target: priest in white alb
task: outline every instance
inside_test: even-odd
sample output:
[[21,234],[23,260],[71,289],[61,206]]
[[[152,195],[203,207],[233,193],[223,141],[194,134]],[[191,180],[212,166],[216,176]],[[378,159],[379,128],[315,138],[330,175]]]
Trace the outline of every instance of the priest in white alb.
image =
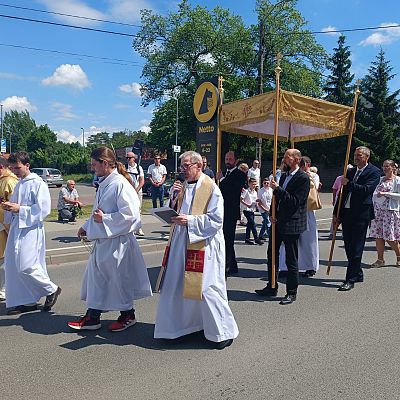
[[134,234],[141,226],[139,207],[139,200],[136,192],[129,181],[130,177],[121,163],[117,161],[114,152],[105,146],[91,151],[91,166],[95,173],[100,179],[92,214],[91,216],[78,231],[78,237],[91,241],[93,245],[84,276],[81,291],[81,299],[86,301],[88,310],[82,318],[68,323],[69,327],[78,330],[96,330],[101,328],[100,316],[102,312],[111,311],[121,311],[118,319],[109,325],[108,329],[113,332],[123,331],[136,323],[135,311],[133,307],[134,300],[150,296],[152,292],[147,271],[141,251]]
[[2,207],[5,211],[5,223],[11,223],[5,254],[5,270],[6,304],[9,314],[16,314],[37,310],[37,303],[41,297],[46,297],[42,311],[50,311],[56,302],[58,297],[61,292],[61,288],[54,284],[50,279],[47,272],[45,260],[45,243],[44,220],[51,210],[51,200],[48,186],[37,174],[30,172],[30,161],[28,153],[21,151],[10,154],[8,161],[10,168],[15,175],[20,179],[16,186],[9,200],[2,203]]
[[206,339],[212,342],[217,349],[222,349],[232,344],[234,338],[238,336],[238,328],[228,303],[225,276],[225,247],[223,233],[223,219],[224,205],[221,193],[214,181],[202,173],[202,156],[195,152],[189,151],[181,154],[181,170],[185,176],[185,183],[175,182],[172,191],[171,207],[175,208],[180,215],[173,218],[170,237],[164,256],[159,278],[157,283],[160,289],[154,336],[155,338],[174,339],[194,332],[203,331]]

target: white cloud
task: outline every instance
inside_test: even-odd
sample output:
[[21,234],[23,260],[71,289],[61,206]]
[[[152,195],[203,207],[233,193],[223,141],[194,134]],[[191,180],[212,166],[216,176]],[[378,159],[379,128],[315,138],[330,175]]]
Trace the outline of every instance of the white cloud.
[[148,134],[151,130],[152,129],[148,126],[142,126],[139,128],[139,132],[140,131],[144,132]]
[[[102,12],[88,6],[81,1],[75,0],[64,0],[60,1],[48,0],[38,0],[38,2],[46,6],[47,10],[53,12],[72,15],[80,16],[88,18],[99,19],[108,19]],[[76,18],[60,15],[54,15],[54,18],[65,23],[82,26],[92,26],[100,23],[100,22],[88,20],[89,19]]]
[[57,137],[57,139],[65,143],[71,143],[78,142],[82,142],[82,138],[80,137],[83,135],[77,136],[74,135],[68,131],[64,129],[62,129],[58,131],[53,131],[56,133]]
[[108,2],[110,7],[109,12],[113,20],[117,20],[123,22],[131,23],[140,22],[140,10],[145,9],[153,9],[149,2],[145,0],[109,0]]
[[23,81],[26,80],[31,81],[35,81],[40,79],[32,76],[27,76],[19,75],[14,73],[0,72],[0,79],[19,80]]
[[[376,47],[385,44],[390,44],[400,38],[400,27],[388,27],[380,30],[372,34],[365,39],[358,44],[364,46],[372,45]],[[383,27],[395,25],[399,25],[396,23],[383,23],[379,26]]]
[[48,86],[70,86],[77,89],[81,90],[87,87],[92,86],[86,74],[79,65],[61,64],[55,71],[52,76],[46,78],[42,80],[43,85]]
[[141,85],[138,83],[134,82],[130,84],[124,84],[120,86],[119,85],[119,90],[125,93],[130,93],[134,96],[137,97],[141,97],[141,93],[140,88],[141,90]]
[[322,32],[326,32],[327,35],[330,35],[335,36],[339,35],[339,32],[337,32],[337,28],[329,25],[329,26],[322,28]]
[[72,112],[72,105],[62,103],[58,102],[53,102],[51,105],[53,109],[56,113],[55,119],[58,120],[71,120],[76,119],[79,117],[77,115]]
[[37,107],[31,104],[29,100],[25,96],[21,97],[17,96],[10,96],[0,102],[4,105],[3,106],[4,111],[8,111],[13,110],[20,112],[27,110],[29,112],[33,112],[37,111]]

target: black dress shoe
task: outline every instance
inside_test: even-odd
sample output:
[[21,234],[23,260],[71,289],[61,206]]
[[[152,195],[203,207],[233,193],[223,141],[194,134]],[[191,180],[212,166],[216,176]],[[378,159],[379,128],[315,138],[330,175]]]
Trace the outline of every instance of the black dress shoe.
[[256,238],[255,243],[259,245],[263,245],[264,243],[261,239],[257,239]]
[[348,291],[354,288],[354,283],[352,282],[347,281],[343,283],[338,289],[338,291]]
[[255,241],[254,243],[253,241],[249,239],[245,239],[245,244],[254,245],[255,245]]
[[221,350],[225,348],[230,346],[233,342],[233,339],[229,339],[216,343],[215,348],[219,350]]
[[255,293],[261,296],[272,297],[276,297],[277,295],[278,290],[272,288],[267,285],[267,286],[262,289],[257,289],[256,288]]
[[35,311],[37,310],[37,304],[33,304],[35,305],[22,305],[12,308],[7,311],[7,315],[17,315],[23,313]]
[[47,296],[46,299],[45,303],[43,307],[43,311],[50,311],[51,309],[55,304],[61,292],[61,288],[59,286],[56,291],[52,294]]
[[304,276],[307,277],[311,277],[315,275],[317,273],[313,270],[307,270],[304,272]]
[[295,300],[296,302],[296,295],[291,294],[287,294],[279,303],[281,305],[287,305],[293,303]]

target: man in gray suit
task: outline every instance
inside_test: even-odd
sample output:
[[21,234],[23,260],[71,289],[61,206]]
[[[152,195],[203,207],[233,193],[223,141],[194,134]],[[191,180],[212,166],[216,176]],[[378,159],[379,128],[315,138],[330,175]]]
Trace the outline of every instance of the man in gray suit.
[[[275,220],[271,218],[271,222],[275,224],[275,232],[276,236],[275,245],[275,283],[277,280],[279,265],[279,250],[282,242],[285,247],[286,262],[287,268],[286,295],[280,302],[281,305],[286,305],[291,303],[296,300],[299,276],[298,267],[298,241],[300,234],[306,230],[307,226],[307,199],[310,187],[310,180],[308,175],[298,167],[302,156],[300,151],[296,149],[290,149],[285,152],[283,160],[285,167],[285,173],[280,177],[279,185],[273,178],[270,185],[273,190],[273,194],[275,197]],[[268,275],[269,281],[266,287],[255,291],[259,296],[276,297],[278,290],[278,283],[273,289],[271,285],[272,279],[272,241],[270,239],[268,249]]]

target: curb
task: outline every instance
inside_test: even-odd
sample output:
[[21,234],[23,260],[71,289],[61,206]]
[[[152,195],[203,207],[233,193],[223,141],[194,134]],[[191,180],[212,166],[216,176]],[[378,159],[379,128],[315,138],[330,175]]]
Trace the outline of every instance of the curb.
[[[82,245],[77,249],[75,248],[70,250],[66,249],[60,249],[64,252],[58,252],[59,249],[52,249],[46,250],[46,265],[58,265],[66,263],[87,261],[89,257],[89,251]],[[160,241],[157,237],[157,240],[151,239],[139,239],[139,245],[141,250],[143,254],[154,252],[159,252],[164,251],[167,241],[166,239],[161,239]],[[154,243],[150,242],[154,241]]]

